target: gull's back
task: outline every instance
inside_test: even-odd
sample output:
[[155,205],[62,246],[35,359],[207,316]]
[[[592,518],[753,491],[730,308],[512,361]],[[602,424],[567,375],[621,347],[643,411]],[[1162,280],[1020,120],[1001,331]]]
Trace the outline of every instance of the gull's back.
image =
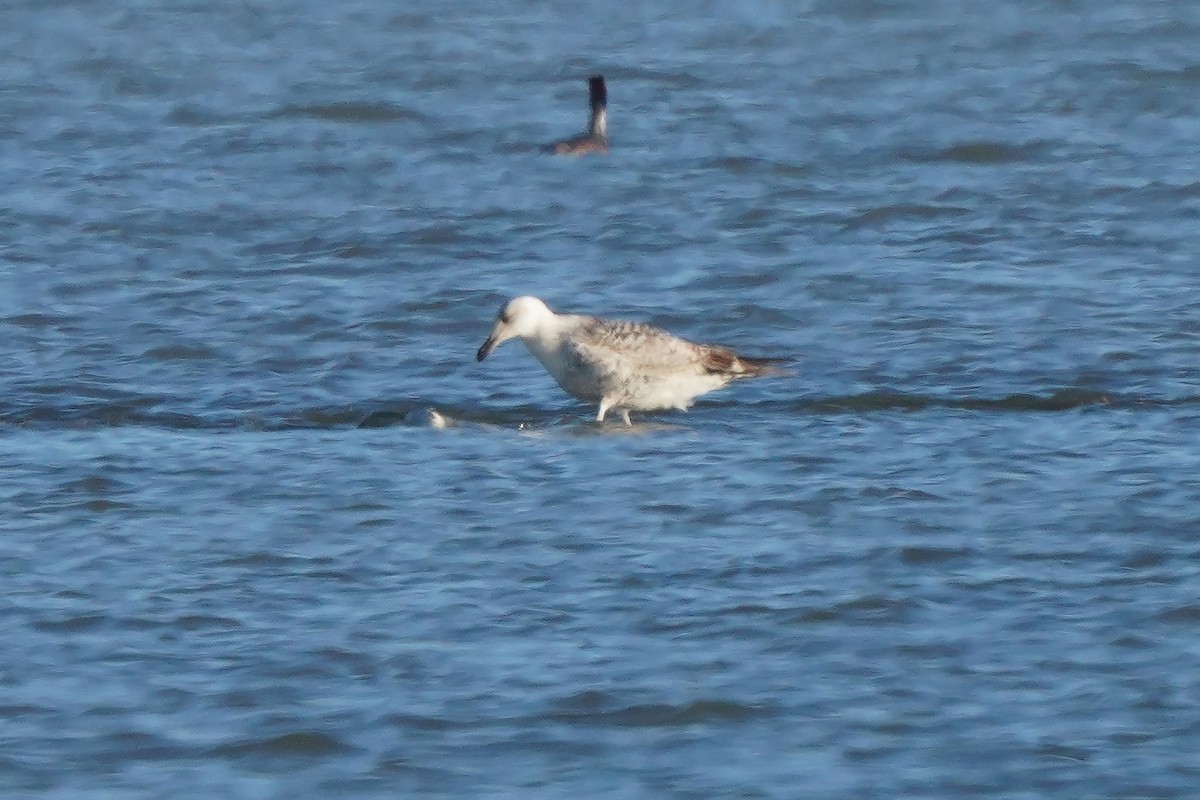
[[750,367],[731,351],[717,346],[694,344],[653,326],[636,322],[575,316],[560,345],[569,368],[560,383],[569,393],[586,400],[609,399],[615,406],[639,410],[688,407],[695,397],[722,387],[736,378],[749,377]]

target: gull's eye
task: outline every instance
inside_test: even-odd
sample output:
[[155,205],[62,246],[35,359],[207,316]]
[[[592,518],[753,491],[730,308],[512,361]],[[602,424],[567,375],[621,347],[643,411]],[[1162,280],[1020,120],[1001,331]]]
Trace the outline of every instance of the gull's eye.
[[501,323],[506,324],[510,323],[510,318],[506,311],[502,310],[500,313],[498,318]]

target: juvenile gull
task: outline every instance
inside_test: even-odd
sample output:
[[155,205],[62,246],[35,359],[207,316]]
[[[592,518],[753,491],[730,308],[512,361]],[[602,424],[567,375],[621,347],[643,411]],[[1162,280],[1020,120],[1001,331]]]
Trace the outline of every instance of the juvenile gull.
[[602,75],[596,75],[588,78],[590,112],[588,128],[586,132],[573,137],[557,141],[542,147],[544,152],[562,155],[582,155],[592,153],[609,153],[606,122],[607,94],[605,81]]
[[580,400],[599,403],[597,422],[603,421],[608,410],[619,412],[627,425],[632,424],[628,412],[667,409],[687,410],[697,396],[723,387],[735,379],[780,374],[773,359],[746,358],[724,347],[689,342],[648,324],[572,314],[556,314],[537,298],[523,295],[508,302],[500,311],[493,330],[476,354],[481,362],[502,342],[518,337],[564,390]]

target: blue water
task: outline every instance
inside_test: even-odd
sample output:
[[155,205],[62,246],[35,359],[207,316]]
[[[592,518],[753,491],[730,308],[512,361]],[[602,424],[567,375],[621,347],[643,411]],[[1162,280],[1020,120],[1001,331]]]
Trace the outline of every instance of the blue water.
[[[0,699],[0,794],[33,798],[619,797],[624,798],[1193,798],[1200,794],[1200,393],[1197,378],[1200,254],[1200,5],[1137,0],[1118,4],[847,2],[709,4],[203,3],[6,2],[0,10]],[[649,321],[691,338],[792,360],[793,374],[704,396],[690,412],[639,415],[633,428],[591,423],[595,410],[566,396],[516,341],[480,365],[472,358],[504,299],[529,292],[558,308]],[[609,79],[611,156],[575,160],[541,156],[536,147],[584,126],[588,74]],[[445,431],[425,425],[429,408],[457,423]]]

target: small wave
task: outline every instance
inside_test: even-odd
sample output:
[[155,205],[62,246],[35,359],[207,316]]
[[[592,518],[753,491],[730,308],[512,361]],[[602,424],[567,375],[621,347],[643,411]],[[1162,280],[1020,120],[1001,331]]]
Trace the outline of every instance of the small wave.
[[58,633],[73,633],[95,629],[103,625],[108,620],[105,615],[97,613],[89,613],[39,621],[34,623],[34,628],[40,631]]
[[908,149],[899,151],[896,155],[905,160],[920,163],[943,163],[948,162],[972,165],[993,165],[1037,161],[1046,157],[1050,143],[1040,140],[1022,144],[1014,144],[1003,142],[974,140],[959,142],[942,148],[931,150]]
[[50,716],[55,712],[51,707],[30,704],[26,703],[7,703],[5,704],[0,704],[0,719],[11,719],[28,718],[34,715],[43,716]]
[[1187,604],[1162,611],[1158,616],[1159,620],[1169,623],[1183,625],[1189,627],[1193,627],[1200,622],[1200,604]]
[[[111,401],[18,404],[0,408],[0,431],[4,426],[34,429],[125,427],[146,427],[172,430],[249,431],[284,431],[300,429],[365,429],[395,427],[448,428],[464,424],[476,427],[518,430],[547,429],[588,420],[588,412],[581,407],[567,410],[537,406],[513,406],[500,410],[458,406],[419,399],[395,405],[381,404],[302,408],[293,411],[275,408],[222,412],[188,413],[167,408],[172,402],[169,398],[137,397]],[[993,398],[969,396],[943,396],[886,391],[752,403],[734,399],[708,399],[696,408],[775,409],[804,414],[859,413],[945,409],[984,413],[1048,413],[1090,408],[1162,408],[1200,405],[1200,395],[1166,398],[1066,387],[1046,394],[1020,393]],[[689,418],[670,414],[643,418],[646,427],[675,429]]]
[[69,317],[50,313],[35,313],[29,313],[12,315],[0,319],[1,322],[15,326],[39,331],[50,328],[55,328],[65,325],[71,321]]
[[952,561],[956,561],[968,558],[973,554],[969,548],[957,547],[943,547],[926,545],[902,547],[899,551],[900,560],[911,566],[938,565]]
[[216,562],[216,566],[223,567],[248,568],[265,568],[282,567],[303,564],[306,560],[295,556],[291,556],[274,552],[261,550],[253,552],[225,557]]
[[378,123],[398,121],[424,121],[424,115],[410,109],[386,103],[338,102],[324,104],[302,105],[288,104],[266,114],[267,119],[312,119],[337,122],[358,123]]
[[1200,83],[1200,66],[1194,65],[1189,65],[1178,68],[1151,68],[1135,62],[1127,62],[1119,66],[1119,72],[1126,78],[1137,83],[1156,88],[1175,85],[1181,88],[1187,88]]
[[227,630],[242,627],[242,623],[232,618],[228,617],[206,614],[186,614],[176,617],[171,623],[171,627],[186,631],[195,631],[211,629],[220,630]]
[[892,411],[921,411],[933,408],[953,409],[982,412],[1051,412],[1072,410],[1094,406],[1126,407],[1188,405],[1200,403],[1200,395],[1174,399],[1154,398],[1101,391],[1069,388],[1057,390],[1047,394],[1018,393],[995,398],[940,396],[881,391],[803,401],[801,409],[822,412],[836,411],[853,412]]
[[142,353],[141,358],[156,361],[206,360],[217,358],[217,351],[205,345],[172,344],[149,348]]
[[812,173],[812,169],[805,163],[775,160],[754,156],[720,156],[707,159],[703,162],[706,167],[715,171],[739,176],[761,172],[777,177],[790,178],[808,178]]
[[965,216],[972,213],[969,209],[956,206],[917,204],[894,204],[867,209],[846,223],[846,229],[851,230],[872,227],[881,227],[895,221],[932,220]]
[[720,171],[728,172],[735,175],[743,175],[761,167],[765,163],[762,159],[746,156],[736,156],[734,157],[721,157],[710,160],[707,165],[711,168]]
[[65,405],[40,404],[8,409],[0,408],[0,425],[29,428],[61,428],[82,429],[104,427],[142,426],[169,429],[228,429],[236,426],[231,420],[221,420],[186,414],[148,410],[143,403],[107,402],[96,402]]
[[230,757],[260,756],[277,757],[300,757],[307,758],[337,755],[351,750],[350,746],[334,736],[318,731],[297,731],[276,736],[241,740],[237,742],[221,745],[212,750],[215,755]]
[[740,722],[767,714],[770,709],[723,699],[702,699],[680,704],[653,703],[647,704],[619,705],[607,694],[595,692],[585,692],[567,699],[559,710],[548,715],[555,720],[567,723],[610,725],[618,727],[682,727],[694,725],[716,725]]
[[825,606],[812,608],[801,613],[794,620],[797,624],[808,625],[831,623],[873,625],[887,621],[900,621],[915,607],[914,601],[880,595],[865,595],[835,602]]
[[110,401],[80,402],[63,404],[39,403],[0,409],[0,427],[5,426],[34,429],[82,429],[112,427],[143,427],[177,430],[240,431],[282,431],[299,429],[374,428],[397,426],[420,427],[450,427],[430,423],[432,419],[521,425],[545,415],[546,411],[515,410],[498,417],[471,410],[463,411],[450,406],[420,401],[397,406],[378,407],[362,406],[316,407],[289,411],[285,409],[266,409],[238,412],[184,413],[164,409],[170,399],[145,397]]

